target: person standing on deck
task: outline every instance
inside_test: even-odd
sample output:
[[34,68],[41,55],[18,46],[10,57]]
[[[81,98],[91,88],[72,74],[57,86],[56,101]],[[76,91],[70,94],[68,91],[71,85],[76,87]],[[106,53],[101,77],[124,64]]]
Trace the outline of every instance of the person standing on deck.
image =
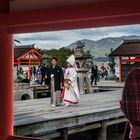
[[49,77],[49,74],[50,66],[47,62],[46,64],[46,68],[45,77],[45,83],[47,90],[49,88],[50,80],[48,77]]
[[37,67],[33,66],[33,80],[35,83],[36,72],[36,68]]
[[92,73],[91,78],[91,86],[93,83],[94,80],[94,85],[97,85],[98,71],[98,67],[95,65],[94,65],[91,70]]
[[34,81],[38,84],[40,84],[41,75],[40,66],[38,66],[38,68],[36,70],[36,81]]
[[[130,133],[128,134],[130,139],[131,140],[140,140],[140,69],[133,69],[129,74],[126,80],[125,85],[123,89],[122,98],[120,102],[121,108],[125,116],[128,120],[129,124],[127,125],[129,130],[129,125],[130,127]],[[129,139],[124,137],[124,140]],[[127,134],[124,135],[127,136]],[[127,130],[126,132],[128,132]]]
[[65,106],[69,106],[71,103],[71,105],[78,104],[80,96],[80,95],[77,83],[77,74],[76,69],[77,69],[75,61],[75,59],[74,55],[72,55],[66,60],[67,62],[67,69],[65,70],[64,79],[64,89],[61,96],[63,100],[64,103],[66,103]]
[[47,69],[45,64],[43,64],[41,68],[41,85],[42,85],[44,81],[45,83],[45,79],[46,71]]
[[49,69],[49,72],[47,74],[47,79],[48,77],[50,82],[48,83],[50,84],[49,87],[51,90],[51,104],[54,108],[54,106],[58,106],[61,105],[61,100],[62,102],[61,97],[61,87],[63,84],[64,80],[64,76],[63,71],[61,67],[57,65],[58,59],[55,57],[54,56],[51,60],[51,65]]

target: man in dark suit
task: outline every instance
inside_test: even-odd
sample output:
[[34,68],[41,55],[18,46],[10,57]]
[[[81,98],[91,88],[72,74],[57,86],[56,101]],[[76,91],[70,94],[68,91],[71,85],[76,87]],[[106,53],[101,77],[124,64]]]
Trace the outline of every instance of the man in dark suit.
[[93,83],[94,80],[94,84],[97,85],[97,81],[98,73],[98,67],[96,65],[92,67],[91,72],[92,72],[91,75],[92,73],[91,78],[91,86]]
[[49,73],[47,75],[47,79],[48,77],[50,82],[51,96],[51,102],[52,106],[57,106],[61,105],[61,87],[63,84],[64,80],[64,76],[62,68],[59,66],[57,64],[58,61],[56,57],[53,57],[51,60],[51,66],[49,70]]
[[47,69],[45,64],[44,63],[41,67],[41,85],[42,85],[44,81],[45,83],[45,77],[46,71]]

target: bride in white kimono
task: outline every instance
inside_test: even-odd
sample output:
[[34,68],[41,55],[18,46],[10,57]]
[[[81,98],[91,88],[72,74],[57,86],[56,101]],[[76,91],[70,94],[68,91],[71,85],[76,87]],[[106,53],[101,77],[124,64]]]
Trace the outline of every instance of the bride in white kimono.
[[66,103],[65,106],[67,106],[71,104],[77,104],[79,103],[80,95],[77,83],[77,71],[76,73],[77,68],[76,66],[75,59],[74,55],[72,55],[66,60],[67,62],[67,69],[65,70],[64,79],[64,89],[61,96],[63,100],[64,103]]

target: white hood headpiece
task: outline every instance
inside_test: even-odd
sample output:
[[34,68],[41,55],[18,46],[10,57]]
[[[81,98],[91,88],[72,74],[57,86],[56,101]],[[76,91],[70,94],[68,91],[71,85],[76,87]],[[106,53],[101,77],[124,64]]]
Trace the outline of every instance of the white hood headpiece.
[[74,69],[78,70],[75,59],[75,56],[73,55],[71,55],[66,61],[71,64],[73,68],[76,68]]

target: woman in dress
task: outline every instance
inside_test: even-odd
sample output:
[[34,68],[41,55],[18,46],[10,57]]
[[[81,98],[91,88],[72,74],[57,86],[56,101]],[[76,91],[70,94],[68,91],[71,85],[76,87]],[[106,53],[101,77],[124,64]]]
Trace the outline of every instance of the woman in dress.
[[77,68],[76,66],[75,59],[74,55],[72,55],[66,60],[67,62],[67,69],[65,70],[64,79],[64,89],[61,96],[63,100],[63,101],[65,104],[65,106],[78,104],[79,103],[80,95],[77,83],[77,71],[76,73]]

